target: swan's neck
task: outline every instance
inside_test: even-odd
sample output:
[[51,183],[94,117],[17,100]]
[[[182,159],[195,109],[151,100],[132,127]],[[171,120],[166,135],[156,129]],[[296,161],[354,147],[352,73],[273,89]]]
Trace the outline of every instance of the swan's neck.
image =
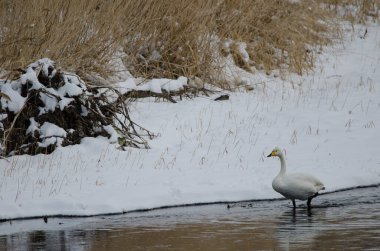
[[284,176],[286,172],[286,165],[285,160],[283,155],[279,155],[278,157],[280,158],[281,165],[281,169],[279,175],[277,176]]

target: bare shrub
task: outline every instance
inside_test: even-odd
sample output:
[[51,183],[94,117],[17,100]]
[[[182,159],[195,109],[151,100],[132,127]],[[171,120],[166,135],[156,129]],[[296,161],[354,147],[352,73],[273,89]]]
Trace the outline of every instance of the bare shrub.
[[148,148],[146,140],[139,135],[152,136],[150,132],[137,125],[130,119],[125,97],[112,87],[106,87],[88,86],[76,75],[56,69],[56,63],[46,58],[33,63],[26,68],[19,79],[11,81],[0,81],[0,92],[1,96],[0,109],[0,156],[6,156],[16,154],[27,154],[50,153],[58,146],[64,146],[78,144],[85,137],[95,137],[100,136],[107,137],[113,143],[118,143],[119,147],[130,146],[140,148]]

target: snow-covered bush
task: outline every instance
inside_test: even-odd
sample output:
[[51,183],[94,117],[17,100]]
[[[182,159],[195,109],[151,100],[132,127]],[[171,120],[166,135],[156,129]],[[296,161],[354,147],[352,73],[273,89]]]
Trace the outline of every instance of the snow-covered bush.
[[57,69],[55,63],[49,59],[45,58],[29,65],[18,79],[10,81],[0,79],[0,135],[2,155],[50,153],[58,146],[65,146],[79,143],[83,137],[91,137],[102,136],[107,137],[114,143],[118,142],[124,145],[138,147],[147,147],[146,143],[135,130],[135,125],[129,117],[127,108],[125,104],[125,98],[114,89],[110,87],[86,85],[77,75],[68,73]]

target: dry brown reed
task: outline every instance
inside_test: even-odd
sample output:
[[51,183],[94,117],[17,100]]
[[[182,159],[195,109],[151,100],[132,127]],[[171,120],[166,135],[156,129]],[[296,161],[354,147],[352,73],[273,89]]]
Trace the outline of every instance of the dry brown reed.
[[[127,35],[128,41],[124,47],[127,54],[127,65],[134,75],[146,77],[175,77],[180,75],[191,76],[196,76],[212,82],[220,72],[218,58],[215,53],[226,56],[231,54],[236,64],[242,68],[249,71],[255,68],[268,71],[275,69],[286,69],[290,71],[300,73],[313,67],[314,55],[310,48],[317,45],[324,45],[330,41],[331,33],[336,30],[337,26],[329,21],[333,18],[317,4],[313,1],[294,3],[288,1],[266,0],[241,1],[237,0],[212,1],[214,0],[180,1],[175,1],[165,4],[145,0],[139,1],[133,9],[136,13],[130,12],[126,22],[136,21],[136,16],[144,17],[144,21],[136,25],[128,25],[135,28]],[[245,42],[250,57],[248,61],[243,59],[238,43]],[[227,40],[235,41],[227,48],[223,48],[223,44]]]
[[64,68],[78,73],[83,72],[97,72],[103,74],[108,70],[106,66],[111,55],[116,51],[120,38],[120,26],[117,18],[113,19],[113,17],[121,16],[126,10],[123,6],[123,0],[104,1],[100,0],[70,0],[66,1],[42,0],[25,1],[21,0],[0,0],[0,67],[7,70],[23,68],[38,59],[46,57],[56,60]]
[[[313,67],[314,59],[314,54],[311,48],[317,45],[325,45],[330,41],[331,33],[336,31],[337,25],[331,21],[332,17],[317,4],[313,1],[301,1],[296,3],[288,1],[264,0],[257,0],[255,1],[225,1],[223,16],[220,23],[222,33],[221,37],[231,38],[234,41],[241,41],[247,43],[247,50],[254,66],[258,69],[262,69],[269,71],[276,69],[285,69],[302,74],[303,70],[308,70]],[[236,54],[236,49],[231,51]],[[223,22],[225,18],[229,22]]]
[[156,1],[143,0],[139,1],[132,1],[130,10],[126,15],[126,27],[134,27],[127,30],[125,43],[123,48],[127,56],[125,63],[132,72],[134,74],[145,77],[167,77],[171,78],[183,75],[188,76],[199,76],[204,77],[212,71],[212,39],[214,27],[214,20],[215,12],[217,8],[216,1],[205,0],[187,1],[189,0],[175,1]]
[[[220,73],[218,58],[232,54],[236,64],[247,70],[257,69],[269,72],[274,69],[283,69],[294,72],[301,73],[312,68],[315,56],[314,47],[324,45],[330,41],[332,34],[338,30],[331,14],[320,6],[323,2],[326,7],[355,0],[307,0],[303,1],[255,0],[248,1],[234,0],[179,0],[175,1],[125,0],[70,0],[66,1],[42,0],[25,1],[21,0],[0,0],[0,68],[7,70],[22,68],[40,58],[49,57],[65,69],[73,71],[83,77],[84,73],[94,73],[105,78],[113,74],[109,62],[116,54],[123,57],[123,61],[132,75],[149,78],[156,77],[167,77],[172,78],[182,75],[190,77],[195,76],[210,82]],[[242,60],[238,43],[245,43],[250,60]],[[233,41],[227,49],[223,47],[224,41]]]

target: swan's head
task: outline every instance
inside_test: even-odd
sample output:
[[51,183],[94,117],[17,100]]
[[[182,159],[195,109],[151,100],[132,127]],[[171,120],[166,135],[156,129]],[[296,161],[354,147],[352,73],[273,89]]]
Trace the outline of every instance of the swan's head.
[[279,156],[279,157],[283,155],[282,151],[277,147],[273,149],[272,152],[266,157],[270,157]]

